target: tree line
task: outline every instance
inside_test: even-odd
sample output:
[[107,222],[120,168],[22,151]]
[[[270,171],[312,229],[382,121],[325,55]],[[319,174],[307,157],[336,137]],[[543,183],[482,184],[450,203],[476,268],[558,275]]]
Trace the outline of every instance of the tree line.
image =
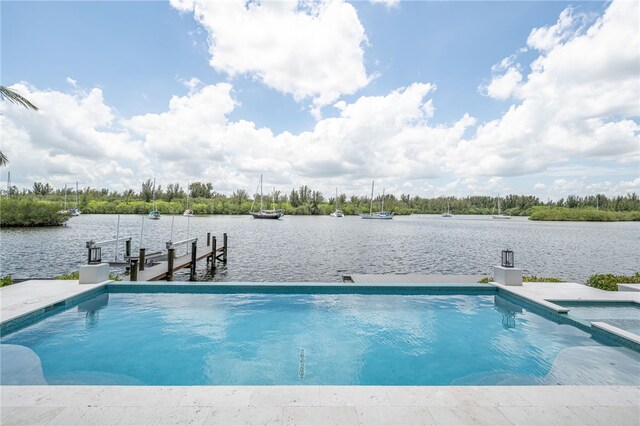
[[[154,187],[153,180],[143,181],[139,190],[130,189],[120,192],[107,189],[84,187],[77,193],[79,208],[85,213],[104,213],[143,214],[150,211],[154,199],[160,212],[167,214],[180,214],[187,206],[187,193],[190,199],[189,206],[197,214],[244,214],[249,212],[258,194],[251,195],[245,189],[238,189],[229,195],[215,191],[212,182],[192,182],[186,188],[175,182],[164,187],[160,185]],[[533,208],[539,206],[559,208],[583,208],[610,211],[640,211],[640,200],[635,192],[624,195],[612,196],[601,194],[585,196],[570,195],[555,201],[542,201],[537,196],[511,194],[500,197],[501,209],[512,215],[530,215]],[[497,196],[440,197],[428,198],[403,193],[398,198],[393,194],[384,194],[384,209],[400,214],[440,214],[448,208],[452,214],[489,214],[496,212]],[[319,215],[329,214],[335,208],[336,200],[334,196],[327,197],[321,192],[304,185],[287,192],[277,191],[263,196],[264,208],[283,208],[286,214]],[[48,183],[35,182],[32,188],[19,190],[16,185],[2,192],[4,197],[45,201],[63,208],[65,189],[55,188]],[[372,200],[367,196],[348,195],[343,193],[337,196],[338,207],[346,214],[357,214],[369,211]],[[74,205],[76,196],[74,188],[66,189],[67,205]],[[382,195],[373,198],[373,211],[379,211],[382,205]]]

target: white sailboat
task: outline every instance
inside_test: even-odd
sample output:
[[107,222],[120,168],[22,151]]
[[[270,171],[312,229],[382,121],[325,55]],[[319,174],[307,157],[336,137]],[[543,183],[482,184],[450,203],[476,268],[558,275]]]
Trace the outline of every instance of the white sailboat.
[[449,201],[447,198],[447,211],[441,215],[443,216],[441,217],[453,217],[453,216],[450,212]]
[[[78,216],[82,213],[81,212],[78,207],[78,182],[76,182],[75,204],[75,207],[70,209],[70,212],[71,216]],[[66,194],[65,195],[65,201],[66,199]],[[66,192],[66,188],[65,191]]]
[[183,216],[188,217],[194,217],[195,215],[193,211],[190,207],[189,199],[190,187],[189,183],[187,186],[187,193],[186,195],[187,199],[186,204],[186,208],[184,212],[183,211]]
[[338,209],[338,191],[336,187],[335,209],[336,210],[329,215],[332,217],[344,217],[344,215],[342,211]]
[[496,215],[492,215],[492,218],[495,219],[511,219],[511,216],[510,216],[506,214],[502,213],[501,208],[500,201],[500,197],[498,194],[497,202],[498,210],[498,214]]
[[151,210],[148,214],[148,219],[155,220],[159,220],[161,216],[159,210],[158,212],[155,196],[155,179],[154,177],[152,193],[153,195],[153,210]]
[[384,188],[383,191],[381,209],[379,212],[373,212],[372,209],[373,201],[374,185],[374,181],[372,181],[371,199],[370,206],[370,211],[368,214],[364,213],[359,216],[363,219],[393,219],[394,212],[384,211]]
[[261,174],[259,183],[260,195],[260,211],[254,212],[255,198],[252,204],[250,214],[254,219],[280,219],[284,214],[284,210],[280,209],[276,210],[275,209],[267,210],[263,209],[263,177]]

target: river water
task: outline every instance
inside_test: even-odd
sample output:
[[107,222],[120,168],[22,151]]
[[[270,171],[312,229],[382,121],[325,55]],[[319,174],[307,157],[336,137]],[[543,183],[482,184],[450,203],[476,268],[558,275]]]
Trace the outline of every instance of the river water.
[[[460,216],[445,218],[438,215],[399,216],[387,221],[363,220],[358,217],[339,218],[310,216],[286,216],[281,220],[255,220],[245,216],[206,216],[189,218],[181,216],[164,216],[158,221],[151,221],[142,216],[128,215],[84,215],[71,218],[64,227],[0,229],[0,276],[11,274],[14,278],[51,277],[77,270],[80,264],[86,263],[86,241],[108,240],[117,237],[132,237],[133,254],[137,254],[141,242],[148,252],[164,250],[166,240],[177,241],[192,237],[205,241],[207,231],[217,236],[220,246],[224,232],[229,235],[228,263],[219,267],[213,277],[207,272],[205,260],[198,263],[198,280],[233,282],[269,281],[274,282],[340,282],[345,274],[490,274],[492,265],[499,264],[501,251],[508,248],[514,251],[516,266],[533,275],[559,277],[568,281],[583,282],[591,275],[597,273],[631,274],[640,271],[640,222],[595,223],[573,222],[535,222],[517,216],[509,220],[493,220],[487,216]],[[103,247],[103,260],[113,260],[116,255],[114,247]],[[175,280],[187,280],[187,271],[176,274]],[[118,251],[118,258],[122,259],[124,248],[122,244]],[[122,269],[114,269],[114,273],[122,273]]]

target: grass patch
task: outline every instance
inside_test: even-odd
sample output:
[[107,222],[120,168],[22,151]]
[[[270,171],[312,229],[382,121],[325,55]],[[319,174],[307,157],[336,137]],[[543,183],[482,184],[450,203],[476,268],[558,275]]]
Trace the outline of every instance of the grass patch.
[[14,282],[12,277],[10,274],[2,277],[0,277],[0,287],[2,287],[13,284],[13,282]]
[[[79,280],[79,271],[73,271],[73,272],[54,277],[55,280]],[[122,278],[114,275],[109,274],[109,279],[115,281],[122,281]]]
[[596,288],[609,291],[618,291],[617,284],[622,283],[627,283],[640,284],[640,273],[636,273],[635,275],[629,276],[609,274],[597,274],[593,275],[587,280],[586,285]]

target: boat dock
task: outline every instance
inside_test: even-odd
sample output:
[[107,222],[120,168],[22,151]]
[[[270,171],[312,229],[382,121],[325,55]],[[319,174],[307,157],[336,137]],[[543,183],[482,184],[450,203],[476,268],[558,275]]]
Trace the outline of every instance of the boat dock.
[[[140,248],[138,256],[131,256],[131,238],[118,238],[114,240],[98,242],[90,241],[86,244],[88,251],[88,264],[102,263],[100,246],[125,241],[125,257],[124,262],[107,262],[114,266],[126,266],[127,272],[122,279],[126,281],[156,281],[160,280],[173,281],[173,275],[177,270],[190,268],[190,281],[195,281],[197,261],[205,259],[212,273],[215,272],[217,261],[227,263],[227,256],[228,238],[227,233],[223,234],[222,246],[218,247],[216,237],[207,232],[206,246],[198,246],[198,237],[175,242],[170,241],[166,242],[166,252],[160,251],[152,253],[146,253],[146,248]],[[177,255],[176,250],[178,246],[186,246],[186,254]]]

